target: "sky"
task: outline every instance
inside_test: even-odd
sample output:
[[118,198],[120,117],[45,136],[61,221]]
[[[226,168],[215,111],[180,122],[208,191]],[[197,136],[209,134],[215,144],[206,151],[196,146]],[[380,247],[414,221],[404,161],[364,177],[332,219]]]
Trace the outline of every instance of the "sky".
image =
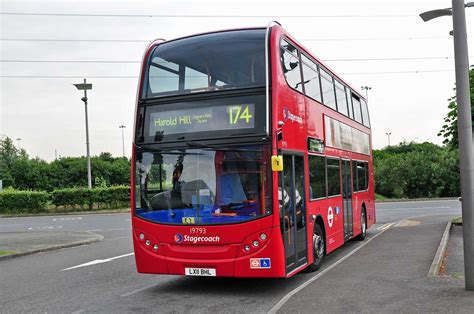
[[[203,1],[106,1],[46,1],[0,0],[0,136],[7,136],[31,155],[50,161],[57,156],[84,156],[86,151],[84,108],[81,91],[77,91],[72,84],[82,82],[85,77],[94,87],[88,94],[90,146],[92,156],[109,151],[115,156],[122,156],[122,130],[119,126],[124,125],[125,156],[130,157],[137,83],[141,59],[148,42],[156,38],[170,39],[201,32],[251,26],[266,26],[270,20],[279,21],[288,32],[352,86],[360,91],[360,86],[371,86],[368,96],[371,119],[373,149],[387,146],[389,131],[391,144],[407,141],[442,143],[442,138],[437,136],[447,112],[448,98],[452,97],[455,79],[452,37],[448,34],[452,29],[451,17],[443,17],[424,23],[418,14],[429,10],[451,7],[451,0],[369,0],[257,1],[253,0]],[[466,10],[470,63],[474,65],[474,7]]]

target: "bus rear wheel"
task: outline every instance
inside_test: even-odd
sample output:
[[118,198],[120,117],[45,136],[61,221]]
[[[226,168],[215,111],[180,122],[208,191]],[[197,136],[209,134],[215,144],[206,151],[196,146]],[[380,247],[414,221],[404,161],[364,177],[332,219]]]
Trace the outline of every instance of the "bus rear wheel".
[[320,225],[321,224],[316,223],[314,227],[313,238],[313,263],[309,265],[307,269],[310,272],[318,271],[322,264],[325,254],[325,240],[323,231]]
[[361,212],[360,220],[361,228],[361,232],[357,237],[356,239],[360,241],[362,241],[366,238],[367,230],[367,220],[365,210],[364,208]]

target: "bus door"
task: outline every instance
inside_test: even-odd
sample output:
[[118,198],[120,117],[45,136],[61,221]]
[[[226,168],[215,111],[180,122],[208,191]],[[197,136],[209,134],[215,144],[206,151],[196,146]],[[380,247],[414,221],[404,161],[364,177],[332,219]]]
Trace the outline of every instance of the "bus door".
[[342,191],[343,201],[344,233],[344,237],[346,241],[352,236],[353,232],[353,221],[352,202],[352,198],[351,175],[351,165],[349,160],[342,159]]
[[286,264],[286,272],[288,273],[302,265],[307,264],[307,231],[305,190],[304,159],[303,155],[296,155],[284,154],[284,166],[283,171],[280,177],[279,188],[281,228],[283,234],[285,250]]

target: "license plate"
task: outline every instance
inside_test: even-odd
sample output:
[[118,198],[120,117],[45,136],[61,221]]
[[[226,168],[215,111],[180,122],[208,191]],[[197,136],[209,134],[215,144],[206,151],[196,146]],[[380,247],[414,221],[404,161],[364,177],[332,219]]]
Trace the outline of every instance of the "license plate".
[[216,276],[216,269],[208,268],[185,268],[185,275],[190,276]]

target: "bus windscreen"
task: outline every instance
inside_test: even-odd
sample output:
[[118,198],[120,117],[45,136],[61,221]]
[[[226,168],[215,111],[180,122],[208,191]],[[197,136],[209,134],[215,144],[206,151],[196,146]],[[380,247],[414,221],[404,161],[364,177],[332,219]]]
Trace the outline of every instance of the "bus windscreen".
[[270,188],[270,170],[267,162],[269,150],[267,146],[240,146],[235,148],[209,149],[194,148],[165,151],[160,152],[143,150],[138,152],[136,156],[135,214],[142,218],[159,223],[176,224],[192,224],[201,225],[234,223],[248,221],[271,213]]
[[154,50],[149,58],[142,95],[143,99],[173,95],[222,90],[265,86],[265,29],[260,29],[243,30],[220,32],[189,37],[159,44]]

